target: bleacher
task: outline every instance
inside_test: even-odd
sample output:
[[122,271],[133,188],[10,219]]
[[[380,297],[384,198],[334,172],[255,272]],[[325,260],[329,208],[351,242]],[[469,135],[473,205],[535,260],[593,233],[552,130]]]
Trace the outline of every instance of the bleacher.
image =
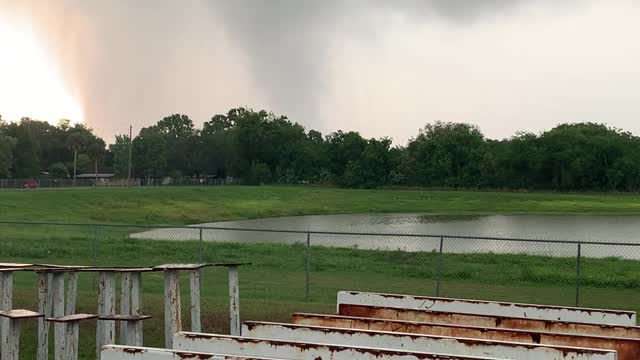
[[[640,333],[635,312],[421,296],[342,291],[337,293],[336,314],[294,313],[288,323],[249,321],[240,322],[239,308],[238,267],[245,264],[167,264],[146,268],[94,268],[90,267],[28,264],[0,264],[0,312],[1,360],[19,360],[20,322],[38,320],[38,360],[48,360],[49,326],[53,325],[55,359],[76,360],[78,356],[78,338],[90,334],[79,334],[78,323],[97,318],[96,357],[103,360],[243,359],[338,360],[347,359],[376,360],[473,359],[640,360]],[[202,332],[200,318],[200,269],[214,265],[229,267],[229,334],[214,334]],[[165,349],[144,347],[143,322],[150,317],[141,313],[141,274],[152,271],[163,271],[165,280]],[[17,270],[38,272],[38,310],[12,309],[13,274]],[[99,279],[97,286],[98,302],[97,314],[75,314],[78,272],[97,272]],[[186,271],[190,278],[190,302],[191,332],[182,328],[180,292],[178,276]],[[121,282],[120,311],[116,308],[115,283],[118,274]]]

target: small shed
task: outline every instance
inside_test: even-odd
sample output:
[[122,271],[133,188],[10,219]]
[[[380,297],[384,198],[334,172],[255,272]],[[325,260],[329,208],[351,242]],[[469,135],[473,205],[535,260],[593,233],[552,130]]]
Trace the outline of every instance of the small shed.
[[116,174],[101,173],[95,174],[87,173],[83,173],[85,174],[80,174],[76,176],[76,179],[90,179],[97,180],[97,182],[102,183],[108,183],[115,175]]

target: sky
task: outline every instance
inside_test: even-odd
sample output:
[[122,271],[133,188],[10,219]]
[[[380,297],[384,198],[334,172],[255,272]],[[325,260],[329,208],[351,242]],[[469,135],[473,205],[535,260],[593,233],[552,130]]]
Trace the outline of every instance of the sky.
[[629,0],[271,0],[0,0],[0,115],[7,120],[25,116],[55,122],[62,117],[87,124],[109,142],[117,134],[126,133],[131,123],[136,131],[174,113],[188,114],[198,126],[215,115],[239,106],[270,110],[325,134],[338,129],[359,131],[365,137],[391,137],[396,144],[403,144],[428,123],[438,121],[468,122],[479,126],[487,138],[507,138],[519,131],[543,132],[560,123],[589,121],[607,124],[640,135],[640,20],[640,1]]

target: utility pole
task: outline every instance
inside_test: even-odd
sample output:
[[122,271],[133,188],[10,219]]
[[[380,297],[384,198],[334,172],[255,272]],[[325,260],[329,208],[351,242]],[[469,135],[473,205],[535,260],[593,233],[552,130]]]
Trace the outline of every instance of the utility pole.
[[74,149],[74,161],[73,178],[73,186],[76,186],[76,175],[77,157],[77,149]]
[[129,185],[131,180],[132,158],[132,125],[130,125],[129,142],[128,164],[128,176],[127,180]]

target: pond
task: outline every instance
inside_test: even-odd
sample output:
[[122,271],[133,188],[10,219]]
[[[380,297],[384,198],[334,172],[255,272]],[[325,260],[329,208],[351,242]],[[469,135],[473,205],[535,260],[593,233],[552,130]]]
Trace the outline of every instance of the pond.
[[[563,215],[501,215],[479,216],[438,216],[418,214],[397,214],[384,214],[315,215],[220,222],[200,225],[213,227],[260,230],[286,230],[357,233],[424,234],[471,237],[471,239],[446,238],[443,245],[445,252],[468,253],[472,252],[521,253],[556,256],[576,256],[577,244],[564,244],[476,239],[472,237],[492,237],[620,243],[640,243],[640,216],[585,216]],[[412,251],[438,251],[440,244],[440,238],[379,235],[311,234],[312,245],[345,247],[372,249]],[[220,230],[204,230],[202,236],[205,241],[292,243],[306,243],[306,234],[254,231]],[[613,256],[640,259],[640,246],[581,245],[582,255],[594,257],[604,257]],[[197,240],[200,232],[195,229],[159,229],[131,235],[135,238],[187,240]]]

